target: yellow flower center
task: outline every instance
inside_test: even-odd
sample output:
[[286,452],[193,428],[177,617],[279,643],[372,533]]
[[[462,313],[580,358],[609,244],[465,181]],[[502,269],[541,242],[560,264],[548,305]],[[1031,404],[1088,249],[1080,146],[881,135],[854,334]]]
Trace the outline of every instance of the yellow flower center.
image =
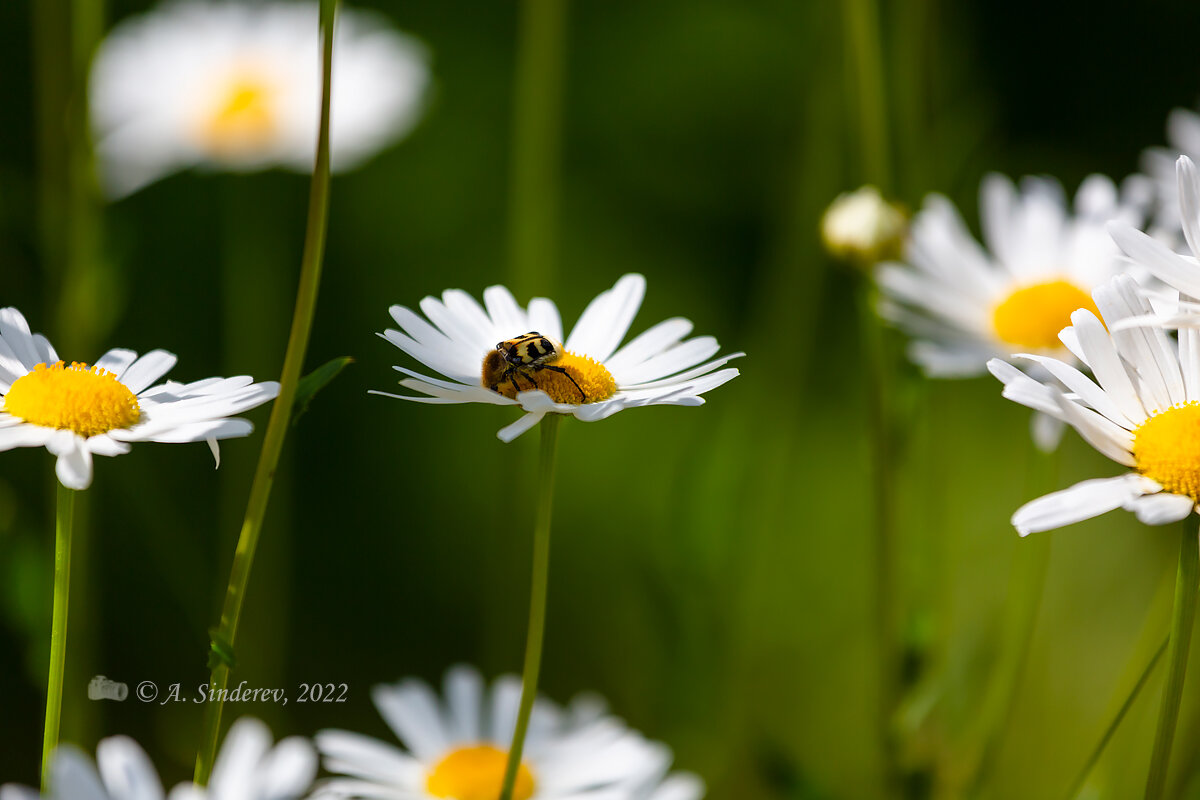
[[61,360],[53,365],[39,364],[30,372],[17,379],[3,399],[4,410],[28,423],[56,429],[68,429],[86,438],[116,429],[130,427],[138,421],[141,413],[136,396],[109,371],[75,362],[68,367]]
[[1073,283],[1061,279],[1026,286],[1015,291],[995,307],[993,314],[993,324],[997,337],[1008,344],[1033,349],[1054,349],[1062,346],[1057,336],[1061,330],[1071,325],[1070,314],[1079,309],[1087,309],[1100,316],[1090,295]]
[[518,392],[540,389],[558,403],[571,404],[586,404],[608,399],[616,393],[617,387],[615,380],[604,365],[590,358],[566,351],[556,360],[549,364],[543,364],[540,369],[533,366],[510,366],[498,351],[489,351],[483,361],[482,384],[511,399],[515,399]]
[[1133,453],[1139,472],[1161,484],[1166,491],[1190,497],[1193,501],[1200,502],[1200,403],[1191,402],[1172,407],[1149,418],[1134,430]]
[[239,155],[259,149],[276,135],[278,124],[274,88],[265,80],[251,74],[243,73],[234,75],[218,95],[218,101],[202,124],[201,139],[216,155]]
[[[454,750],[440,760],[427,777],[426,791],[435,797],[459,800],[496,800],[500,794],[507,761],[507,753],[490,745],[475,745]],[[519,767],[512,796],[514,800],[528,800],[533,795],[535,783],[532,774],[523,762]]]

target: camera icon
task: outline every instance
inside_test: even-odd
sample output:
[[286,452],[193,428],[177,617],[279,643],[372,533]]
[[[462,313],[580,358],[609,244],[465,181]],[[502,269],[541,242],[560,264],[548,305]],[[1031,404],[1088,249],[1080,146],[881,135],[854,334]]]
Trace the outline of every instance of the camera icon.
[[96,675],[90,681],[88,687],[88,699],[94,701],[104,699],[119,701],[125,701],[129,693],[128,684],[111,680],[102,675]]

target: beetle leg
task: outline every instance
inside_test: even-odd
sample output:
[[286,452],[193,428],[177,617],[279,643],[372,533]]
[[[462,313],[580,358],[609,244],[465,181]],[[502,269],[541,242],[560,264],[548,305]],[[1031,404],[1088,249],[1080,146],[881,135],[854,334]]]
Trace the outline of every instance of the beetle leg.
[[581,402],[586,402],[586,394],[578,385],[574,379],[564,368],[552,365],[539,365],[540,368],[548,369],[559,373],[567,377],[579,392],[581,397]]

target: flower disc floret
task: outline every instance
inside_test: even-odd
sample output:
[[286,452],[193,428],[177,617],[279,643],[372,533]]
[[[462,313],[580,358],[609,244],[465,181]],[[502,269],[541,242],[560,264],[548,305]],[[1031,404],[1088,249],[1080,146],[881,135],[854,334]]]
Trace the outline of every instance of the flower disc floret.
[[139,421],[141,413],[137,398],[131,390],[117,380],[115,373],[74,361],[69,367],[60,361],[52,365],[39,364],[30,372],[15,381],[4,398],[4,410],[28,423],[50,428],[71,430],[85,438],[132,426]]
[[[531,368],[518,368],[509,379],[497,382],[495,390],[504,396],[515,400],[519,391],[541,390],[557,403],[582,405],[606,400],[615,395],[617,388],[616,380],[605,366],[592,358],[565,351],[550,366],[555,369],[544,367],[535,371]],[[498,364],[489,364],[489,361],[498,361],[500,369],[504,367],[503,359],[496,359],[494,352],[489,352],[484,361],[484,386],[490,386],[489,372],[495,372]]]
[[254,152],[267,146],[277,134],[279,123],[275,91],[267,81],[250,74],[233,76],[219,94],[220,101],[203,124],[200,138],[207,149],[217,156],[236,156]]
[[[439,798],[453,798],[457,800],[495,800],[500,794],[507,761],[507,753],[496,747],[485,744],[456,748],[442,758],[430,772],[427,780],[426,789],[432,795]],[[533,775],[523,762],[519,767],[512,795],[513,800],[528,800],[533,795],[535,787]]]
[[998,338],[1007,343],[1020,347],[1046,350],[1060,347],[1059,332],[1071,324],[1071,314],[1078,309],[1086,309],[1098,315],[1098,311],[1090,295],[1078,286],[1066,280],[1058,279],[1025,286],[1014,291],[995,307],[993,314],[993,324]]
[[1194,502],[1200,502],[1200,402],[1189,402],[1168,409],[1149,418],[1134,431],[1133,453],[1139,472],[1162,485],[1165,491],[1190,497]]

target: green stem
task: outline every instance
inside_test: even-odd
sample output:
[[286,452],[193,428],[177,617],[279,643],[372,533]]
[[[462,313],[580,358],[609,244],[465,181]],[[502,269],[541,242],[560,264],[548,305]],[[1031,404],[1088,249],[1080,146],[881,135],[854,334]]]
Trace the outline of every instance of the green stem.
[[[982,742],[972,781],[975,796],[990,777],[1006,733],[1011,725],[1016,695],[1026,667],[1041,604],[1050,555],[1052,537],[1037,535],[1016,540],[1014,560],[1010,570],[1003,627],[1003,651],[980,713],[979,736]],[[1041,453],[1035,447],[1030,494],[1034,496],[1048,492],[1057,484],[1057,452]]]
[[1117,710],[1068,791],[1064,796],[1065,800],[1073,800],[1081,793],[1088,778],[1112,738],[1168,648],[1169,638],[1165,638],[1143,670],[1120,706]]
[[1157,800],[1163,796],[1171,752],[1179,711],[1188,659],[1197,599],[1197,582],[1200,577],[1200,542],[1198,536],[1200,517],[1193,512],[1183,522],[1174,602],[1168,649],[1168,670],[1160,707],[1158,722],[1145,795],[1146,800]]
[[884,81],[883,55],[880,33],[879,11],[876,0],[845,0],[843,6],[845,14],[846,36],[856,78],[854,95],[859,102],[857,111],[864,172],[867,180],[874,182],[886,193],[891,187],[891,171],[889,145],[889,129]]
[[545,628],[551,525],[556,452],[560,414],[549,414],[541,421],[540,464],[536,483],[538,490],[535,524],[530,607],[520,706],[499,800],[511,800],[521,760],[525,738],[537,690]]
[[[235,554],[213,650],[218,657],[212,671],[210,687],[220,690],[227,688],[231,664],[224,651],[234,645],[254,555],[287,431],[314,318],[323,258],[328,218],[330,174],[329,153],[329,129],[334,20],[337,0],[322,0],[320,7],[320,24],[322,35],[322,92],[319,135],[309,201],[307,225],[298,292],[280,383],[280,392],[271,412]],[[214,699],[206,706],[194,777],[197,784],[206,785],[213,766],[219,734],[223,702]]]
[[873,553],[876,640],[879,648],[878,665],[879,690],[876,723],[883,763],[884,795],[891,795],[899,788],[900,778],[892,719],[898,707],[902,691],[902,659],[896,621],[896,468],[893,435],[893,389],[885,343],[886,332],[874,310],[873,286],[865,279],[860,285],[858,314],[862,327],[867,365],[872,491],[874,500]]
[[56,531],[53,613],[50,660],[42,759],[41,787],[44,794],[48,791],[51,756],[58,743],[66,647],[72,528],[75,492],[59,483],[57,487]]
[[510,266],[514,291],[518,296],[549,291],[555,263],[554,251],[558,195],[566,18],[566,0],[523,0],[514,91],[514,118],[511,157]]

